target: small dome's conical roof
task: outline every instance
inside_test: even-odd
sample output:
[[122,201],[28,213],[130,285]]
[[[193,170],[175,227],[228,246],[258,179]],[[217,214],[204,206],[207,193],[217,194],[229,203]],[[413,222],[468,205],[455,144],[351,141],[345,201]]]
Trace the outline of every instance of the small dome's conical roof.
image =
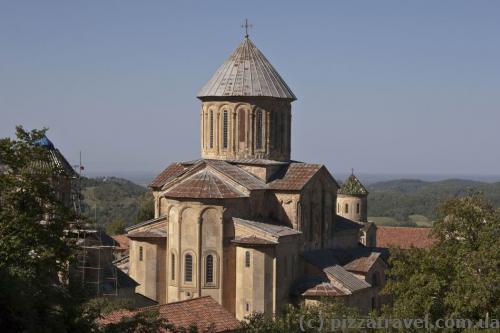
[[338,191],[339,194],[348,195],[361,196],[368,195],[368,191],[354,174],[352,174],[352,175],[348,177],[344,183],[341,186]]
[[209,97],[248,96],[256,97],[256,96],[280,98],[293,100],[297,100],[292,91],[274,68],[247,36],[238,47],[222,65],[212,77],[198,93],[198,98]]

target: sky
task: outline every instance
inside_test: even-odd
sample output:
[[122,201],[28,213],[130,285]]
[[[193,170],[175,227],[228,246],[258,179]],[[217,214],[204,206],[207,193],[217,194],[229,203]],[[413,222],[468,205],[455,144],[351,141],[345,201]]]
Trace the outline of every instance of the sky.
[[199,158],[199,123],[200,101],[196,99],[197,92],[243,39],[242,23],[246,17],[253,25],[249,36],[283,77],[298,98],[292,105],[292,159],[325,164],[333,174],[345,174],[353,168],[360,174],[402,175],[407,174],[500,175],[500,1],[356,1],[82,1],[0,1],[0,137],[13,136],[16,124],[28,129],[49,127],[48,136],[73,164],[81,151],[87,172],[113,175],[131,172],[159,172],[171,162]]

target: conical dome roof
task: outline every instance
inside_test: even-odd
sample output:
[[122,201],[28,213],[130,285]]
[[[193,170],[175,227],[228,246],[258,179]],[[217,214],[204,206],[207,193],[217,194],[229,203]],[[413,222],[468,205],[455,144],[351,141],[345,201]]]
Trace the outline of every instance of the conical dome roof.
[[363,196],[368,195],[368,191],[366,189],[356,176],[353,173],[341,186],[338,191],[339,194],[348,195],[359,196]]
[[256,46],[252,42],[247,36],[238,47],[222,65],[201,90],[198,94],[198,98],[209,97],[248,96],[256,97],[256,96],[280,98],[293,100],[297,100],[292,91],[274,68]]

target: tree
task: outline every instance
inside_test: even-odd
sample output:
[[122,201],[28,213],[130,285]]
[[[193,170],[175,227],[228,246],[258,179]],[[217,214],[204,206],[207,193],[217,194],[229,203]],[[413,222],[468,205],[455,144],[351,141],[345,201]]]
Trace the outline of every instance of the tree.
[[463,198],[452,199],[444,203],[439,210],[438,219],[434,225],[432,235],[438,240],[431,249],[412,249],[408,251],[391,250],[389,280],[386,286],[386,292],[394,296],[394,306],[386,312],[401,318],[417,318],[429,314],[433,319],[442,318],[462,318],[479,319],[489,316],[497,319],[500,314],[500,244],[498,240],[500,233],[500,215],[482,196],[474,194]]
[[138,208],[137,223],[149,220],[153,218],[154,218],[154,200],[153,196],[151,192],[147,192],[138,198]]
[[[13,140],[9,138],[0,139],[0,332],[112,332],[114,328],[107,325],[98,325],[97,319],[101,316],[101,308],[86,305],[84,295],[78,284],[72,284],[68,273],[76,252],[74,245],[64,236],[69,222],[74,221],[75,217],[58,198],[56,190],[58,171],[47,150],[33,144],[44,136],[46,129],[27,132],[21,127],[16,127],[17,139]],[[164,324],[162,320],[152,317],[137,316],[120,324],[124,331],[129,332],[134,326],[142,332],[156,331]]]
[[112,235],[122,234],[125,233],[125,226],[126,228],[125,221],[122,219],[124,218],[116,217],[111,223],[106,226],[106,230],[107,234]]
[[34,145],[35,141],[43,137],[45,130],[27,132],[17,126],[17,140],[0,139],[0,161],[5,171],[0,174],[0,269],[1,287],[0,292],[3,326],[8,330],[33,330],[47,326],[47,330],[60,331],[65,326],[71,326],[73,321],[69,315],[74,312],[73,304],[69,290],[63,286],[58,278],[67,271],[67,263],[71,261],[73,252],[70,245],[64,241],[64,232],[67,222],[72,220],[71,212],[57,199],[53,184],[54,176],[56,172],[46,149]]

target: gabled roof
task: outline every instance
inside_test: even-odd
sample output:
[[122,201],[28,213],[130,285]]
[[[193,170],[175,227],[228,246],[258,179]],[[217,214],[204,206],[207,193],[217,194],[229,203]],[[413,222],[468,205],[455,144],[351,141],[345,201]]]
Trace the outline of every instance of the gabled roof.
[[263,238],[254,235],[250,236],[242,237],[237,237],[233,240],[231,242],[238,245],[246,246],[274,246],[278,244],[277,242],[268,240]]
[[262,232],[276,239],[282,237],[294,235],[298,235],[302,234],[302,233],[289,227],[283,225],[247,220],[239,218],[233,217],[233,220],[236,225],[242,225]]
[[257,97],[258,96],[280,98],[292,100],[296,100],[295,96],[289,87],[270,63],[256,46],[252,42],[249,38],[245,38],[239,46],[219,68],[209,81],[205,85],[198,94],[198,98],[210,97],[247,96]]
[[190,325],[195,324],[200,331],[206,331],[211,325],[215,325],[213,332],[232,332],[239,328],[239,321],[228,311],[213,299],[209,296],[199,297],[188,300],[141,308],[134,310],[119,310],[106,315],[99,321],[101,325],[114,323],[118,323],[122,318],[131,317],[138,313],[146,311],[157,311],[159,314],[159,318],[165,319],[169,322],[178,327],[183,327],[187,329]]
[[175,184],[164,193],[164,196],[176,198],[202,198],[207,199],[238,198],[247,197],[247,195],[228,182],[208,168],[203,168],[194,174],[183,180],[181,180],[179,184]]
[[64,156],[45,135],[42,138],[34,142],[34,145],[37,146],[42,147],[48,151],[50,160],[48,161],[49,165],[46,165],[46,163],[41,161],[37,161],[33,164],[32,168],[45,167],[53,168],[58,173],[64,175],[68,177],[76,177],[77,174],[71,165]]
[[175,162],[170,165],[157,176],[149,185],[149,187],[154,188],[159,188],[161,187],[169,181],[183,173],[188,167],[188,166]]
[[[282,171],[278,172],[274,179],[268,185],[269,189],[279,190],[300,191],[312,178],[323,166],[319,164],[311,164],[305,163],[295,162],[290,164],[286,167],[284,167]],[[336,183],[332,176],[333,181]]]
[[338,191],[339,194],[350,195],[359,196],[363,196],[368,195],[368,191],[366,189],[356,176],[353,173],[352,175],[348,177],[346,181],[343,183]]
[[430,234],[431,228],[401,227],[378,226],[376,234],[376,246],[385,248],[394,247],[404,249],[408,249],[412,247],[421,248],[429,248],[437,241]]
[[167,237],[167,233],[166,228],[154,228],[149,230],[132,232],[128,234],[127,233],[128,238],[165,238]]
[[222,173],[249,190],[258,190],[267,188],[266,184],[259,178],[240,168],[225,161],[221,160],[203,160],[207,165],[211,166],[217,170]]

